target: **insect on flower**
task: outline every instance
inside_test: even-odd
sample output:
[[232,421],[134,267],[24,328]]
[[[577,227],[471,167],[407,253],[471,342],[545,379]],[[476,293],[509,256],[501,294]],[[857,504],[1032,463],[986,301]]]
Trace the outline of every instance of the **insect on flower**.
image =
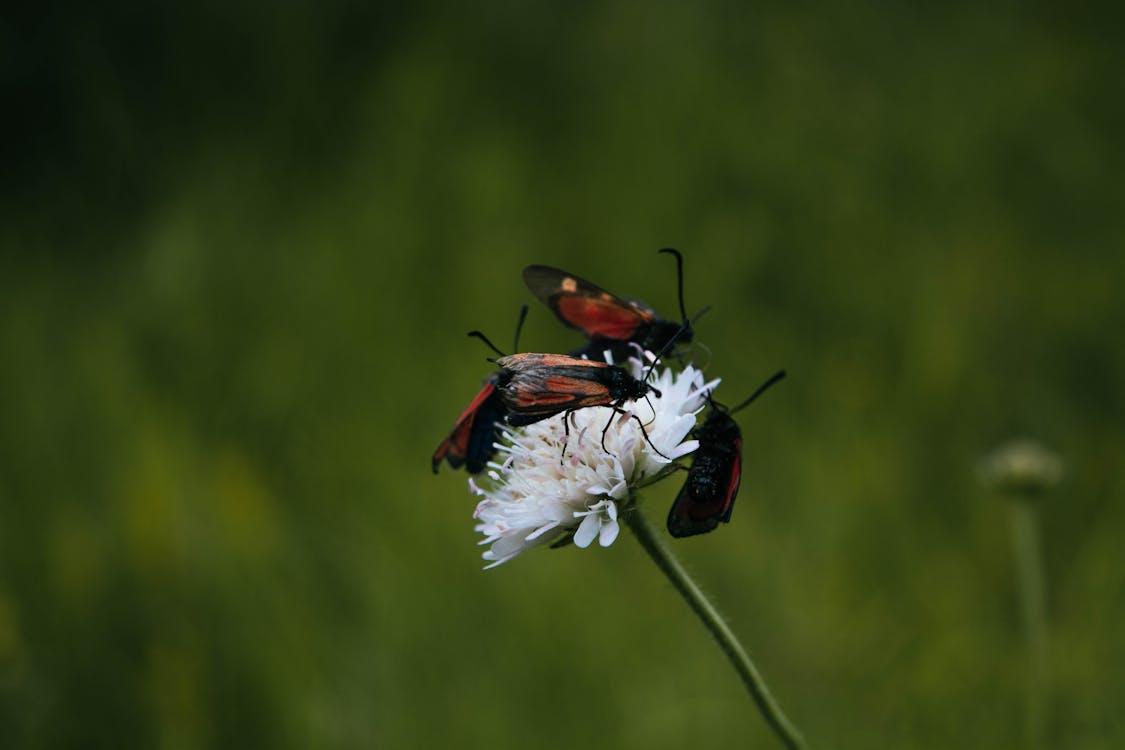
[[668,532],[674,537],[680,538],[710,532],[720,524],[729,522],[740,485],[742,458],[742,438],[740,428],[731,416],[750,404],[767,389],[785,376],[785,371],[779,371],[758,388],[748,399],[732,409],[728,409],[707,397],[713,407],[703,424],[694,431],[694,436],[699,442],[686,480],[670,510],[667,521]]
[[676,249],[666,248],[658,252],[674,255],[677,262],[679,304],[683,322],[677,323],[663,318],[650,307],[638,300],[621,298],[573,274],[550,266],[532,265],[525,268],[523,274],[525,282],[534,295],[549,308],[564,325],[582,333],[592,340],[585,346],[571,353],[577,356],[586,355],[593,359],[600,359],[603,352],[611,352],[615,361],[623,360],[631,352],[630,341],[649,351],[662,351],[672,340],[689,344],[693,336],[692,326],[686,315],[683,298],[683,262],[681,254]]
[[[469,474],[478,474],[484,469],[495,450],[494,444],[499,437],[500,426],[505,416],[505,409],[497,388],[502,376],[501,371],[492,375],[469,405],[458,418],[451,432],[441,443],[431,458],[433,470],[436,475],[443,458],[455,469],[464,465]],[[526,304],[521,309],[516,329],[514,345],[517,350],[521,330],[528,311]]]
[[[537,546],[559,546],[572,541],[578,548],[612,544],[634,489],[674,470],[673,462],[696,450],[699,442],[689,436],[696,425],[696,415],[706,404],[705,395],[720,384],[717,380],[706,381],[701,372],[688,363],[682,370],[657,366],[648,380],[662,395],[647,394],[654,414],[641,413],[656,452],[641,435],[636,420],[615,418],[602,446],[598,436],[605,424],[605,415],[594,409],[581,409],[568,415],[569,437],[557,419],[548,419],[523,427],[504,431],[500,441],[505,458],[488,477],[469,486],[480,499],[474,515],[488,548],[483,557],[493,567]],[[621,363],[635,378],[642,378],[645,369],[637,358]],[[565,448],[566,460],[558,460]]]
[[[622,408],[626,402],[644,398],[651,392],[659,398],[662,394],[646,381],[659,358],[658,354],[642,378],[636,378],[624,368],[599,361],[560,354],[534,353],[503,354],[478,330],[468,335],[478,337],[501,356],[493,362],[501,367],[495,386],[505,409],[508,424],[518,427],[529,425],[559,414],[564,413],[564,431],[569,434],[568,416],[576,410],[597,406],[606,406],[618,413],[626,413]],[[649,445],[655,450],[642,421],[632,413]],[[605,449],[605,436],[612,423],[612,416],[602,432],[602,445]],[[677,339],[673,335],[664,347],[669,348]]]

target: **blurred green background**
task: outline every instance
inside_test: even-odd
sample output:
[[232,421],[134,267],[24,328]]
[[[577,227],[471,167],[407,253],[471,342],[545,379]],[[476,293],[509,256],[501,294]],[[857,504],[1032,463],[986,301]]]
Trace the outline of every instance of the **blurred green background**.
[[[973,472],[981,457],[1015,434],[1039,438],[1066,461],[1066,479],[1042,504],[1050,629],[1052,746],[1096,749],[1125,746],[1125,528],[1122,172],[1125,115],[1120,16],[1109,6],[833,3],[813,7],[735,3],[251,4],[115,4],[7,9],[0,24],[0,74],[4,95],[0,219],[0,741],[6,747],[490,747],[778,747],[719,651],[627,534],[609,549],[539,551],[484,573],[463,473],[430,474],[429,455],[491,369],[470,327],[510,341],[526,263],[556,264],[675,315],[673,264],[654,251],[672,245],[685,252],[687,307],[714,306],[697,333],[723,400],[737,402],[779,366],[791,377],[743,415],[746,471],[732,525],[674,546],[732,621],[785,708],[816,748],[1019,746],[1027,674],[1005,501],[981,488]],[[523,335],[526,349],[564,350],[578,341],[536,305]],[[679,484],[667,481],[644,500],[661,521]]]

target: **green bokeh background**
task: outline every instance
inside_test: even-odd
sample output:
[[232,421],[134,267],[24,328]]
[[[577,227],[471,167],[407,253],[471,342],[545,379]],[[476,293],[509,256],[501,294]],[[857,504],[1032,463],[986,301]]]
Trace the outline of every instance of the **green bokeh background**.
[[[3,167],[0,180],[0,741],[5,747],[676,748],[778,747],[717,648],[627,534],[609,549],[539,551],[483,573],[463,473],[430,474],[429,455],[490,369],[470,327],[509,341],[527,263],[557,264],[674,315],[673,265],[654,251],[672,245],[685,252],[688,307],[714,306],[698,327],[709,375],[724,377],[720,397],[736,402],[779,366],[791,376],[743,415],[746,473],[732,524],[674,546],[729,618],[813,748],[1019,746],[1026,670],[1005,501],[978,486],[977,461],[1009,436],[1032,435],[1061,454],[1068,473],[1042,506],[1051,646],[1050,741],[1059,748],[1125,746],[1125,534],[1122,159],[1125,106],[1120,16],[1094,5],[903,6],[882,1],[815,6],[656,2],[240,6],[211,1],[180,6],[101,4],[6,11],[0,25]],[[523,336],[527,349],[566,350],[578,341],[535,306]],[[643,500],[653,518],[663,518],[678,482],[665,482]]]

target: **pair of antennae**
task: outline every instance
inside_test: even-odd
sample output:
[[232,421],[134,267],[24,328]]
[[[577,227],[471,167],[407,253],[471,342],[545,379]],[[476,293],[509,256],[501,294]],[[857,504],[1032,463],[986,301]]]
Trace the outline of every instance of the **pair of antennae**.
[[[523,326],[528,313],[528,305],[524,304],[521,307],[514,338],[513,347],[513,352],[519,352],[519,341]],[[468,331],[468,336],[477,338],[481,340],[490,348],[500,356],[507,356],[500,350],[479,330]]]

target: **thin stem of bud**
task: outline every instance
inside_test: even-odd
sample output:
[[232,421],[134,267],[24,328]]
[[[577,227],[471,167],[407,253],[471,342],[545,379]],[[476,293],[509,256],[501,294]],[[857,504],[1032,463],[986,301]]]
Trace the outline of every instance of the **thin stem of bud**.
[[1045,590],[1045,578],[1040,539],[1039,504],[1032,498],[1014,498],[1010,503],[1013,545],[1022,618],[1028,647],[1028,673],[1025,712],[1025,737],[1028,747],[1034,750],[1045,747],[1048,727],[1049,662],[1048,651],[1048,629]]

